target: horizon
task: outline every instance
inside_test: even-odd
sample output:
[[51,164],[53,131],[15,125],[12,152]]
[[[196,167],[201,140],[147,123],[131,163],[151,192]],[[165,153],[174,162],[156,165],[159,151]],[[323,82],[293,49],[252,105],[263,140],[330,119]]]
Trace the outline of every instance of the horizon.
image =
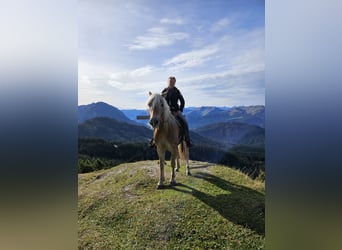
[[[243,107],[260,106],[266,107],[265,106],[265,105],[260,104],[257,104],[253,105],[242,105],[224,106],[212,106],[208,105],[198,106],[194,106],[184,107],[184,109],[199,108],[209,108],[213,107],[218,108],[226,108]],[[80,106],[85,106],[98,103],[104,103],[108,105],[112,106],[120,110],[147,110],[147,106],[146,108],[123,108],[112,104],[107,102],[101,101],[96,101],[86,104],[78,104],[78,108]]]
[[178,0],[171,2],[145,1],[130,0],[130,1],[112,3],[105,1],[79,2],[79,53],[78,76],[78,105],[82,105],[100,100],[125,109],[134,108],[138,109],[143,108],[150,91],[159,93],[165,87],[169,76],[175,76],[177,80],[176,86],[181,90],[186,102],[186,106],[248,106],[265,104],[264,46],[265,32],[265,3],[260,0],[248,0],[244,1],[228,0],[202,1],[190,0],[185,2]]

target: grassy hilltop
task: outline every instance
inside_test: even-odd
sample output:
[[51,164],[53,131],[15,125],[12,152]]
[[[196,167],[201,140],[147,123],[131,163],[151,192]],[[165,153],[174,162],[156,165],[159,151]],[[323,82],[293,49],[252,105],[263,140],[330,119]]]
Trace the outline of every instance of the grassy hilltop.
[[[79,249],[265,249],[264,207],[265,197],[265,187],[264,182],[253,180],[236,170],[226,167],[203,162],[190,161],[192,176],[186,176],[184,165],[176,176],[178,186],[161,190],[156,190],[159,173],[159,168],[156,161],[142,161],[140,162],[123,164],[110,169],[79,175],[78,207],[79,243]],[[166,181],[170,176],[170,166],[165,167]]]

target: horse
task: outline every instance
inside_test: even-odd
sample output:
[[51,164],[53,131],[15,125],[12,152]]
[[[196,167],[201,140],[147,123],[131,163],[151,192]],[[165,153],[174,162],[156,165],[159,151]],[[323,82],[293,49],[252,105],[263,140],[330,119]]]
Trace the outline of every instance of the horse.
[[186,175],[191,175],[190,171],[189,162],[189,149],[184,139],[180,137],[180,124],[171,112],[168,104],[163,96],[159,94],[153,94],[149,91],[149,98],[147,102],[148,109],[150,118],[149,123],[154,128],[153,137],[156,146],[157,152],[159,158],[160,174],[157,189],[162,189],[164,186],[165,177],[164,176],[164,170],[165,154],[168,150],[171,154],[171,170],[170,186],[176,185],[175,172],[175,164],[177,173],[180,167],[180,158],[186,162]]

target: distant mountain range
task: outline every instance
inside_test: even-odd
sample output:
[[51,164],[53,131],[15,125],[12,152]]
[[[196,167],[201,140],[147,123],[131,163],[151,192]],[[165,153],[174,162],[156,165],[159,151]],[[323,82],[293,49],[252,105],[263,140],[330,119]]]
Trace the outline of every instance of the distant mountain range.
[[[190,129],[199,128],[210,124],[224,122],[234,122],[245,123],[253,125],[256,125],[260,127],[264,127],[265,107],[261,105],[252,106],[228,107],[195,107],[185,108],[183,114],[186,118],[189,124]],[[132,120],[135,120],[137,115],[147,115],[147,110],[130,109],[126,109],[121,111]],[[136,121],[142,124],[146,124],[147,122],[143,120],[138,120]]]
[[117,108],[113,106],[103,102],[97,102],[91,104],[78,106],[78,123],[82,123],[87,120],[94,118],[102,117],[106,117],[111,118],[131,124],[137,124],[133,120],[129,119],[124,113]]
[[[224,122],[234,122],[245,123],[262,127],[264,127],[265,121],[265,107],[262,105],[257,105],[253,106],[225,107],[193,107],[185,108],[183,114],[186,118],[189,124],[190,129],[199,128],[210,124]],[[136,115],[148,115],[147,110],[139,109],[125,109],[121,110],[104,102],[98,102],[86,105],[82,105],[78,107],[78,122],[81,123],[89,119],[97,117],[107,117],[133,124],[138,124],[145,125],[149,122],[145,120],[136,120]]]
[[224,144],[227,146],[242,145],[240,144],[259,147],[264,147],[265,129],[255,125],[245,124],[247,123],[224,122],[226,123],[217,123],[208,125],[200,128],[194,129],[194,133],[195,132],[204,137],[209,138],[216,141]]
[[[130,124],[113,119],[105,117],[100,117],[88,120],[78,126],[78,134],[79,138],[99,138],[104,139],[109,141],[122,142],[142,142],[147,143],[151,140],[153,133],[152,129],[149,129],[143,126],[136,125]],[[197,145],[205,145],[215,147],[224,147],[225,145],[221,143],[202,136],[191,131],[190,134],[192,141]]]
[[261,105],[255,106],[246,106],[228,108],[212,107],[201,107],[197,108],[185,109],[183,113],[186,117],[189,123],[190,128],[194,129],[202,127],[210,124],[224,122],[232,122],[245,123],[253,125],[256,125],[260,127],[264,127],[265,107]]
[[[235,145],[247,145],[251,146],[264,147],[265,134],[264,123],[265,107],[261,105],[256,106],[240,107],[194,107],[186,108],[183,113],[188,121],[191,130],[190,135],[194,144],[211,146],[221,148],[229,148]],[[78,106],[79,137],[98,138],[120,142],[148,142],[152,136],[152,130],[147,126],[148,120],[135,120],[137,115],[147,115],[147,110],[129,109],[122,110],[103,102],[98,102],[87,105]]]
[[121,109],[122,113],[131,120],[134,121],[136,121],[138,124],[145,125],[145,126],[148,125],[148,120],[137,120],[136,117],[140,115],[148,115],[147,108],[146,110],[136,109]]
[[148,142],[152,137],[152,130],[147,128],[143,126],[131,124],[106,117],[97,117],[84,122],[78,126],[78,134],[79,138],[101,138],[107,140],[119,142]]

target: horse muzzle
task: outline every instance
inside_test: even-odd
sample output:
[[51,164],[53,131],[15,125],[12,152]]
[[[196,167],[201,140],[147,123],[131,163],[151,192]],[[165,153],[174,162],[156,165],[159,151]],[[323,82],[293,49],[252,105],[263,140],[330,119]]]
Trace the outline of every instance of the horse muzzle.
[[158,127],[159,123],[159,119],[154,117],[152,119],[151,118],[149,122],[150,124],[153,128],[154,128]]

